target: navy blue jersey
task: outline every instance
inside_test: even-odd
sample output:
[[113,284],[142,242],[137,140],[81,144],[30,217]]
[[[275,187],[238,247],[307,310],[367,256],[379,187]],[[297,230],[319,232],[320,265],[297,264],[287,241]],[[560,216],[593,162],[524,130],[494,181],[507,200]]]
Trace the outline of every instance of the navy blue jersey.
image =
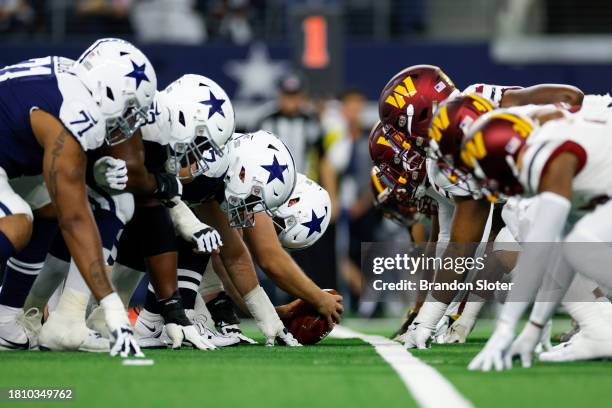
[[0,69],[0,165],[7,173],[10,178],[26,175],[42,174],[43,149],[38,143],[33,133],[30,121],[30,113],[36,109],[40,109],[58,118],[86,151],[96,149],[104,142],[105,124],[97,105],[82,82],[70,71],[73,61],[62,57],[44,57],[26,61]]

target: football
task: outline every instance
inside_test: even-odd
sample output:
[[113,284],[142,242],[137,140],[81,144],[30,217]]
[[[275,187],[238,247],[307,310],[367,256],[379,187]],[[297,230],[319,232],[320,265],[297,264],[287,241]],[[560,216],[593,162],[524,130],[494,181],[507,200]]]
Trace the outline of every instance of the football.
[[[316,310],[310,305],[300,299],[296,301],[293,311],[292,317],[284,320],[285,326],[300,343],[304,345],[312,345],[317,343],[324,339],[331,331],[326,322],[325,318],[318,314]],[[325,290],[335,295],[338,294],[334,289],[327,289]]]

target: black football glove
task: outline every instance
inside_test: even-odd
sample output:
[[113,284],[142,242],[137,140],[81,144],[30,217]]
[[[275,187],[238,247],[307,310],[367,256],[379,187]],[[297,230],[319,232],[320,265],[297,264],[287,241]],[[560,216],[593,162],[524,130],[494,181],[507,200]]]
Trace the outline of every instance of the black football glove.
[[153,196],[161,201],[166,206],[172,208],[175,204],[181,198],[183,187],[179,179],[173,174],[161,172],[156,172],[154,175],[158,186]]

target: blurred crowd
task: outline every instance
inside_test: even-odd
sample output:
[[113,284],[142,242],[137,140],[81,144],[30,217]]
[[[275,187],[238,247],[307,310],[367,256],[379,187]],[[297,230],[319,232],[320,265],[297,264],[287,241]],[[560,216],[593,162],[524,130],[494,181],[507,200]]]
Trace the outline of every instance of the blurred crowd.
[[0,0],[0,35],[18,37],[43,37],[51,33],[64,37],[79,35],[84,36],[114,36],[133,37],[140,42],[183,44],[201,44],[207,41],[225,41],[241,45],[247,44],[256,39],[281,39],[286,37],[291,11],[294,7],[323,5],[331,7],[339,6],[343,14],[347,34],[351,36],[370,36],[375,34],[378,19],[383,19],[386,34],[397,34],[419,32],[423,30],[423,0],[385,0],[383,8],[374,0],[161,0]]

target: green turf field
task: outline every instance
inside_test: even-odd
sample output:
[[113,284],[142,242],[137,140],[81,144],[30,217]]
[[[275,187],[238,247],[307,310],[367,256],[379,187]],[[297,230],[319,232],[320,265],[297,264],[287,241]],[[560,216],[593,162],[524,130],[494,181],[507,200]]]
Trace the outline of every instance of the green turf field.
[[[398,376],[377,354],[371,346],[359,340],[327,339],[319,345],[297,349],[244,346],[223,349],[214,352],[155,350],[147,352],[147,358],[154,359],[154,366],[122,366],[120,359],[107,356],[82,353],[0,352],[0,388],[15,387],[73,387],[76,398],[71,402],[53,402],[53,406],[121,407],[130,406],[163,407],[175,406],[324,407],[408,407],[416,405]],[[481,324],[475,331],[472,342],[463,346],[436,346],[426,351],[412,351],[415,355],[438,370],[468,399],[477,407],[559,407],[600,405],[607,399],[612,378],[612,362],[593,362],[556,365],[537,364],[532,370],[516,369],[501,373],[473,373],[466,370],[467,363],[480,348],[490,330],[490,324]],[[372,322],[347,322],[348,326],[360,331],[375,334],[387,334],[393,327],[394,321],[383,320]],[[52,403],[18,403],[0,399],[0,406],[45,406]],[[563,325],[556,325],[555,330],[563,329]]]

